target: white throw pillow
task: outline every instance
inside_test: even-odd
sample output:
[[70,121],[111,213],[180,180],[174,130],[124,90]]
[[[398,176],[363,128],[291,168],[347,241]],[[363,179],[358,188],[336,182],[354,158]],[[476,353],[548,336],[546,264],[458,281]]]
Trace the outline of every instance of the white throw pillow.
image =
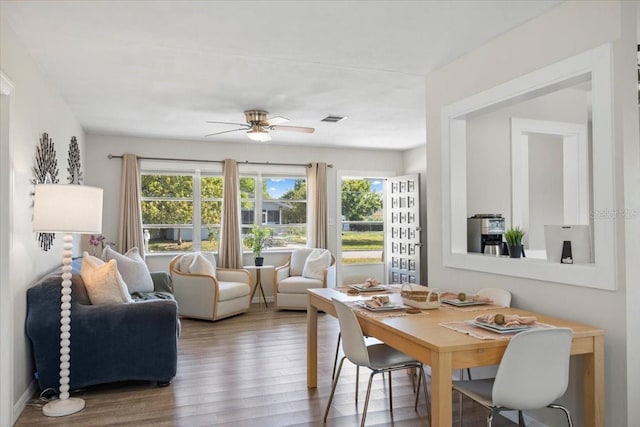
[[324,270],[330,266],[331,260],[331,254],[328,250],[322,249],[314,249],[311,253],[307,258],[305,262],[302,276],[308,278],[322,280],[324,275]]
[[195,256],[195,253],[190,253],[182,255],[181,255],[177,265],[177,270],[184,273],[189,273],[189,267],[193,261]]
[[119,271],[128,287],[130,293],[139,292],[152,292],[154,287],[150,272],[144,260],[140,255],[137,247],[132,248],[123,255],[112,249],[107,245],[103,252],[102,258],[106,261],[113,259],[117,260],[117,266]]
[[290,276],[302,276],[306,260],[308,257],[314,250],[313,248],[300,248],[293,251],[291,255],[290,268]]
[[197,251],[194,255],[193,260],[189,267],[189,273],[207,275],[211,276],[216,277],[216,272],[215,267],[210,260],[201,253]]
[[99,258],[91,256],[86,252],[84,252],[81,268],[81,276],[84,282],[87,293],[90,300],[93,305],[133,302],[126,284],[118,270],[116,260],[111,260],[106,263]]

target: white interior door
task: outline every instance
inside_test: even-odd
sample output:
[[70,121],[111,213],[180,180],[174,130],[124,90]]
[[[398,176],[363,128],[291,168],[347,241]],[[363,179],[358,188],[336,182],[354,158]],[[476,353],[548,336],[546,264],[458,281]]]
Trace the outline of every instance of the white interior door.
[[420,283],[421,247],[420,199],[419,178],[417,174],[389,178],[386,180],[385,197],[385,261],[387,268],[389,283]]

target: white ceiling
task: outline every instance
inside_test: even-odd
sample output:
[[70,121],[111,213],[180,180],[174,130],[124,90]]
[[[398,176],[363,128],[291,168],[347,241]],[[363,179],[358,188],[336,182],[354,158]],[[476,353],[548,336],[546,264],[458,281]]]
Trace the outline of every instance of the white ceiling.
[[[424,75],[556,5],[558,1],[173,1],[2,1],[0,11],[3,21],[8,23],[66,100],[88,133],[215,141],[249,141],[241,131],[208,138],[203,135],[234,128],[230,126],[206,124],[206,120],[244,122],[243,110],[258,108],[290,118],[288,125],[316,127],[313,135],[272,130],[273,143],[403,150],[425,144]],[[337,124],[319,122],[329,114],[347,115],[348,119]]]

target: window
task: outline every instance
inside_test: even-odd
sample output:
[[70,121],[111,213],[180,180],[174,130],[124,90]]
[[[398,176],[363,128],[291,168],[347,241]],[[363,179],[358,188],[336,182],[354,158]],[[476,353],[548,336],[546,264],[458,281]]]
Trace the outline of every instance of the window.
[[[268,241],[267,251],[271,249],[282,249],[305,246],[306,242],[307,217],[306,202],[306,179],[301,177],[286,177],[264,176],[259,175],[254,177],[240,177],[242,232],[243,236],[249,233],[252,225],[257,223],[271,230],[271,237]],[[262,192],[256,192],[255,188],[262,188]],[[245,244],[243,249],[250,250],[249,246]]]
[[342,213],[341,211],[342,263],[347,264],[378,263],[383,262],[384,236],[383,185],[383,179],[367,178],[343,178],[342,182],[341,195]]
[[143,172],[141,177],[142,187],[142,204],[141,202],[143,228],[149,232],[149,252],[175,252],[205,250],[217,250],[220,228],[222,201],[222,177],[202,174],[198,171],[188,173]]

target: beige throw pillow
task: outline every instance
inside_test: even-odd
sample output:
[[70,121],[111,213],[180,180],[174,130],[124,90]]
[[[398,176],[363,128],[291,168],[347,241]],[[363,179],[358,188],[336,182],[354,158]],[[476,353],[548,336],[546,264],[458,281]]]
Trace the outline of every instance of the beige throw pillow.
[[307,258],[305,262],[302,276],[308,278],[322,280],[324,275],[324,270],[330,266],[331,260],[331,254],[328,250],[322,249],[314,249],[311,253]]
[[189,273],[207,275],[211,276],[216,277],[215,265],[200,252],[196,252],[194,255],[193,260],[189,267]]
[[124,254],[121,254],[107,246],[103,252],[102,258],[106,261],[113,259],[117,261],[118,270],[128,287],[129,293],[140,292],[154,292],[154,286],[150,272],[144,260],[140,255],[137,247],[132,248]]
[[106,263],[99,258],[91,256],[86,252],[84,252],[81,268],[81,275],[91,303],[95,305],[133,302],[126,284],[118,270],[116,260],[111,260]]

